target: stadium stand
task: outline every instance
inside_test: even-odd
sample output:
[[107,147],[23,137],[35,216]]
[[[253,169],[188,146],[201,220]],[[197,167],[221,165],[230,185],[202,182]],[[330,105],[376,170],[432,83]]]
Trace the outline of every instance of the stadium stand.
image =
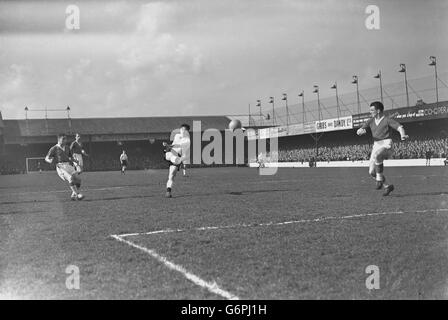
[[[85,171],[119,170],[119,155],[125,149],[129,157],[129,169],[143,169],[166,168],[161,142],[169,140],[172,129],[185,122],[191,125],[194,119],[200,121],[202,131],[212,128],[222,130],[226,129],[230,119],[224,116],[196,117],[115,118],[73,119],[53,119],[3,120],[0,113],[0,170],[1,174],[26,173],[26,158],[38,157],[43,158],[50,147],[55,144],[56,133],[65,132],[69,137],[69,141],[73,140],[75,132],[81,133],[84,147],[90,157],[85,158]],[[279,162],[338,161],[368,160],[373,142],[369,135],[358,137],[354,129],[320,133],[317,141],[309,134],[279,137]],[[398,133],[394,138],[395,159],[409,159],[424,158],[429,150],[434,157],[446,158],[448,151],[447,118],[425,120],[415,120],[404,123],[407,132],[412,139],[404,142],[399,141]],[[27,163],[30,171],[55,169],[41,160]],[[210,142],[201,141],[201,149]],[[192,143],[192,154],[198,146]]]
[[[74,139],[75,132],[81,134],[84,147],[90,157],[85,158],[85,170],[90,171],[119,170],[119,156],[124,149],[129,155],[130,169],[165,168],[166,164],[163,158],[161,142],[170,140],[171,130],[178,128],[183,122],[193,125],[193,121],[200,121],[202,131],[212,128],[222,130],[228,127],[229,118],[224,116],[198,116],[196,117],[159,117],[125,118],[50,119],[4,120],[0,122],[4,129],[1,137],[3,153],[0,159],[0,172],[3,174],[26,173],[26,158],[39,157],[44,157],[51,146],[55,144],[57,133],[67,133],[70,142]],[[54,169],[45,163],[37,161],[31,164],[30,170],[37,170],[35,166],[40,165],[43,170]]]

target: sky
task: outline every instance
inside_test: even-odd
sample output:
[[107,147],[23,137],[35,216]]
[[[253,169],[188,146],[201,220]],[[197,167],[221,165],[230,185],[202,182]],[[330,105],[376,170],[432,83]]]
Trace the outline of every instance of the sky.
[[[283,92],[295,97],[302,89],[311,100],[313,85],[319,84],[322,97],[335,95],[330,86],[336,80],[340,94],[353,91],[352,76],[357,73],[363,88],[377,86],[377,80],[371,77],[381,68],[385,84],[402,80],[402,75],[397,72],[400,63],[406,63],[409,78],[431,75],[433,71],[428,65],[430,55],[437,55],[439,72],[448,71],[448,0],[367,0],[178,0],[156,1],[44,1],[0,0],[0,109],[5,119],[24,118],[24,106],[33,109],[71,107],[72,117],[124,117],[246,114],[249,102],[254,106],[258,98],[266,104],[270,95],[280,99]],[[67,30],[66,25],[66,7],[73,4],[80,9],[80,30]],[[372,3],[379,8],[380,30],[366,29],[366,7]],[[44,113],[35,112],[28,116],[42,118]],[[65,115],[57,112],[49,117],[61,117]]]

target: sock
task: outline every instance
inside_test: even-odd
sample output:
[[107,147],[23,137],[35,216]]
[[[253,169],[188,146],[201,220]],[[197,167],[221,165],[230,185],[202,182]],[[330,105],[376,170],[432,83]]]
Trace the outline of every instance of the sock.
[[73,194],[77,195],[77,191],[75,186],[74,185],[70,185],[70,189],[72,190],[72,194]]
[[383,164],[378,164],[380,165],[375,165],[376,177],[376,181],[383,181],[383,170],[384,168]]

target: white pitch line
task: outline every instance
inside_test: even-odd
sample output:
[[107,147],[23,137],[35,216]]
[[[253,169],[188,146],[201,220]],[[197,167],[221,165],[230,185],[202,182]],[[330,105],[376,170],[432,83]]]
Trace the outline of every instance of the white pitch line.
[[118,236],[123,238],[132,236],[149,235],[169,233],[173,233],[191,231],[202,231],[239,228],[243,228],[273,226],[278,226],[292,224],[300,224],[305,223],[320,222],[332,220],[340,220],[375,216],[390,215],[397,215],[409,213],[409,214],[416,213],[441,212],[447,212],[448,209],[428,209],[426,210],[406,211],[383,212],[369,213],[352,215],[340,216],[325,216],[313,219],[307,219],[278,222],[255,223],[249,224],[240,224],[217,226],[211,226],[199,227],[187,229],[163,229],[154,231],[138,233],[130,233],[117,235],[113,235],[114,237]]
[[[50,190],[46,191],[34,191],[16,192],[6,193],[3,195],[24,195],[31,194],[50,193],[67,193],[67,190]],[[116,189],[121,189],[131,187],[137,187],[137,185],[135,186],[114,186],[110,187],[90,188],[83,188],[84,191],[104,191]]]
[[121,242],[125,243],[146,253],[158,261],[162,263],[170,269],[178,272],[182,274],[186,278],[192,282],[196,285],[206,289],[211,292],[224,298],[230,300],[239,300],[239,297],[227,291],[222,289],[218,286],[216,282],[208,282],[188,271],[185,268],[170,261],[153,250],[138,245],[130,241],[124,239],[118,235],[112,235],[113,238]]

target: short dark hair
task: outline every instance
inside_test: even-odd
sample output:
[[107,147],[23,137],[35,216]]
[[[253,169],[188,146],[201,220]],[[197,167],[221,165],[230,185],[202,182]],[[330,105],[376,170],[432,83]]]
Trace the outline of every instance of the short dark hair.
[[66,134],[64,133],[59,133],[57,136],[57,138],[58,140],[63,137],[66,137]]
[[384,106],[382,102],[378,101],[375,101],[370,104],[371,108],[373,106],[376,110],[380,110],[382,113],[384,110]]
[[184,123],[184,124],[181,125],[181,129],[183,127],[184,128],[188,131],[190,131],[190,126],[189,125]]

